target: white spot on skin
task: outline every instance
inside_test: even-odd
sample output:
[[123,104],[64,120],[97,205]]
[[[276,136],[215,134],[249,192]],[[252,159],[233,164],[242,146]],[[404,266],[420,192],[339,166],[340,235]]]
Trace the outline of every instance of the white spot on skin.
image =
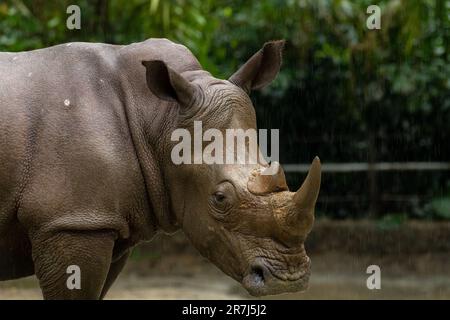
[[65,101],[64,99],[64,105],[66,106],[70,106],[70,100],[66,99]]
[[72,45],[72,44],[73,43],[69,43],[65,45],[68,47]]
[[14,57],[13,58],[12,60],[14,61],[17,60],[18,57],[16,56]]
[[27,76],[30,77],[32,76],[32,72],[29,72]]
[[104,81],[105,80],[101,79],[99,80],[102,85],[104,82]]

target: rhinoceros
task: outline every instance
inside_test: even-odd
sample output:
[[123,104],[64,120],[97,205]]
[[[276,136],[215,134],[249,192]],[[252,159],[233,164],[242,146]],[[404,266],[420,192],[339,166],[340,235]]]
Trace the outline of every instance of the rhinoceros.
[[[44,299],[102,299],[122,270],[133,247],[141,242],[150,240],[159,232],[172,233],[181,229],[201,254],[211,261],[226,274],[242,284],[251,295],[257,296],[306,290],[310,273],[310,260],[305,251],[304,242],[313,225],[315,205],[320,187],[320,160],[316,157],[304,182],[297,192],[289,192],[282,168],[274,161],[274,175],[262,175],[268,163],[244,164],[174,164],[170,157],[172,147],[171,132],[179,127],[190,128],[194,120],[200,120],[208,127],[223,130],[230,128],[257,128],[255,110],[249,97],[251,91],[265,87],[277,76],[281,64],[284,41],[269,41],[227,80],[217,79],[203,69],[193,54],[184,46],[165,39],[149,39],[142,42],[125,45],[70,43],[27,52],[0,53],[0,281],[36,274]],[[67,281],[69,267],[79,267],[81,287],[69,287]]]

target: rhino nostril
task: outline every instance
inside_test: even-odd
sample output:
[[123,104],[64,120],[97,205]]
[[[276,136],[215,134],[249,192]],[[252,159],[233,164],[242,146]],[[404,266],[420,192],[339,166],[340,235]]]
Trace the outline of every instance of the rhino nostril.
[[253,276],[255,284],[262,285],[264,285],[265,278],[264,276],[264,272],[261,266],[255,266],[253,267],[251,272]]

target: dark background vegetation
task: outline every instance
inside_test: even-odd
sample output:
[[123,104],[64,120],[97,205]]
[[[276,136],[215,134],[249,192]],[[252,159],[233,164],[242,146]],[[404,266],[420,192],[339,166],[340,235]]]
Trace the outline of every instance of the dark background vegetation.
[[[82,1],[9,0],[0,2],[0,51],[22,51],[73,41],[87,41],[126,44],[154,37],[165,37],[188,46],[205,68],[217,77],[226,78],[268,39],[287,39],[282,72],[270,88],[253,94],[260,128],[280,128],[280,154],[282,163],[308,163],[318,154],[324,163],[359,162],[450,161],[450,1],[436,0],[347,1],[343,0],[270,0],[248,1],[192,0],[104,0]],[[395,222],[408,218],[450,219],[450,171],[389,171],[370,176],[367,172],[324,174],[322,191],[318,210],[320,214],[338,218],[369,216]],[[82,13],[81,30],[67,30],[66,25],[66,8],[73,3],[79,5]],[[381,30],[366,29],[367,7],[375,3],[382,8]],[[291,187],[298,187],[305,174],[292,173],[287,175]]]

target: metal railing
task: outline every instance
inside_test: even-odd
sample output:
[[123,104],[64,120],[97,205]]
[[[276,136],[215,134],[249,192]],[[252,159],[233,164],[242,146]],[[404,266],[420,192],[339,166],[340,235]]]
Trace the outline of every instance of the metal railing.
[[[450,162],[386,162],[372,163],[360,162],[358,163],[322,163],[322,172],[328,172],[332,173],[347,172],[376,171],[412,171],[435,170],[450,170]],[[308,172],[311,164],[284,164],[283,168],[285,172]]]

